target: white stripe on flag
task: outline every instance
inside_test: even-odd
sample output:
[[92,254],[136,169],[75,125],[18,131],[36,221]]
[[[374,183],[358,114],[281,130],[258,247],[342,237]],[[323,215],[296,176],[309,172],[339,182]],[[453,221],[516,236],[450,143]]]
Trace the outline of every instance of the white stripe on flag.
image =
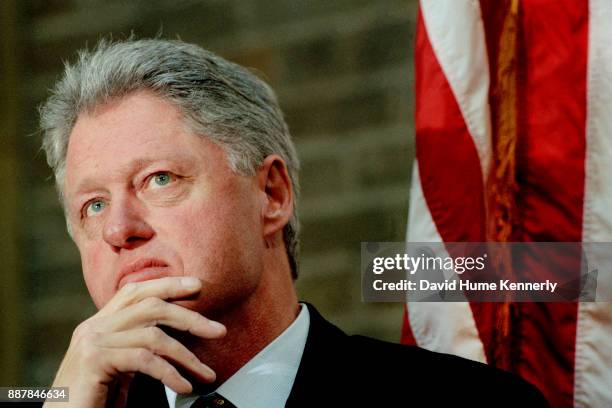
[[[587,120],[586,127],[585,188],[583,222],[583,242],[612,242],[612,49],[609,44],[612,37],[612,4],[607,0],[589,0],[589,41],[587,75]],[[583,303],[579,304],[576,340],[574,403],[576,407],[610,406],[612,402],[612,370],[609,365],[612,360],[612,350],[610,343],[612,336],[612,303]],[[601,285],[610,283],[599,279],[597,288],[601,291]]]
[[488,100],[490,79],[484,27],[479,2],[471,0],[421,0],[420,5],[425,27],[433,50],[444,74],[447,79],[477,150],[484,181],[488,175],[491,158],[491,134],[490,111]]
[[[421,302],[408,303],[408,312],[410,327],[418,345],[426,349],[453,354],[481,362],[486,362],[484,348],[476,327],[474,317],[469,303]],[[438,232],[426,203],[421,186],[417,160],[415,160],[413,170],[409,214],[409,226],[407,236],[408,242],[442,242],[442,238]]]

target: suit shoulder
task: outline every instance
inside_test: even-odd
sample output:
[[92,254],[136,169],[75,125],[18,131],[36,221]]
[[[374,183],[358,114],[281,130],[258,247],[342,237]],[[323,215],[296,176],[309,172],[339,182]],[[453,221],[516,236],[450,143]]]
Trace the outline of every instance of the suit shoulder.
[[[457,396],[456,401],[462,401],[464,395],[468,401],[488,400],[493,401],[503,398],[505,403],[532,406],[548,406],[540,392],[532,385],[518,376],[479,362],[448,354],[430,351],[416,346],[410,346],[387,342],[363,336],[349,336],[350,353],[357,358],[360,364],[370,372],[376,373],[376,385],[383,388],[393,388],[401,383],[438,397],[442,394]],[[466,396],[467,392],[475,395]]]

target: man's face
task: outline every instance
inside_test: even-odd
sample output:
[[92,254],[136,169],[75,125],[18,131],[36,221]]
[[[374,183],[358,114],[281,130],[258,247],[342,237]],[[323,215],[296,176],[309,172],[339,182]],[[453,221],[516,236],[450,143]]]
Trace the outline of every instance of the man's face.
[[188,130],[178,109],[168,102],[148,92],[137,92],[100,107],[94,113],[81,115],[74,126],[68,147],[64,188],[73,237],[80,251],[85,281],[96,305],[101,308],[126,283],[168,276],[194,276],[203,280],[203,289],[198,299],[181,303],[204,314],[235,305],[247,298],[256,289],[262,270],[262,254],[264,250],[261,209],[262,197],[256,178],[235,174],[231,169],[225,153],[220,147]]

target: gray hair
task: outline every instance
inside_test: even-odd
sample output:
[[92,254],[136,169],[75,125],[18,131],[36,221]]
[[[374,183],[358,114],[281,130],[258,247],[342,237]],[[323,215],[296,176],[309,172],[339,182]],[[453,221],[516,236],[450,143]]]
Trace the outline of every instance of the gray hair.
[[[286,163],[297,203],[299,192],[298,172],[299,162],[288,128],[273,91],[265,82],[243,67],[228,61],[196,45],[173,40],[149,39],[136,40],[131,38],[116,42],[101,40],[93,50],[81,50],[75,63],[65,65],[64,77],[54,86],[50,97],[41,108],[41,127],[43,134],[43,147],[47,156],[47,162],[54,171],[57,188],[63,205],[63,183],[68,142],[73,127],[80,113],[91,112],[95,107],[138,90],[149,90],[171,102],[180,109],[187,122],[196,133],[208,138],[223,148],[234,171],[246,175],[253,175],[269,154],[279,154]],[[295,206],[293,216],[282,232],[293,277],[297,277],[299,223]]]

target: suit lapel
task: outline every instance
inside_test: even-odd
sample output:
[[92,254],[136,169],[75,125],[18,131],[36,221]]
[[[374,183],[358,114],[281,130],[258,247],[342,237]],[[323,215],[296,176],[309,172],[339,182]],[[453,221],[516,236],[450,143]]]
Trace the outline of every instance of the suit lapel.
[[330,398],[337,396],[338,386],[341,381],[343,362],[346,355],[345,351],[349,337],[338,328],[325,320],[312,305],[307,304],[310,316],[310,325],[307,340],[292,390],[286,403],[286,407],[320,406],[327,406]]
[[151,408],[169,408],[164,386],[160,381],[143,374],[137,372],[130,386],[126,408],[138,408],[142,407]]

